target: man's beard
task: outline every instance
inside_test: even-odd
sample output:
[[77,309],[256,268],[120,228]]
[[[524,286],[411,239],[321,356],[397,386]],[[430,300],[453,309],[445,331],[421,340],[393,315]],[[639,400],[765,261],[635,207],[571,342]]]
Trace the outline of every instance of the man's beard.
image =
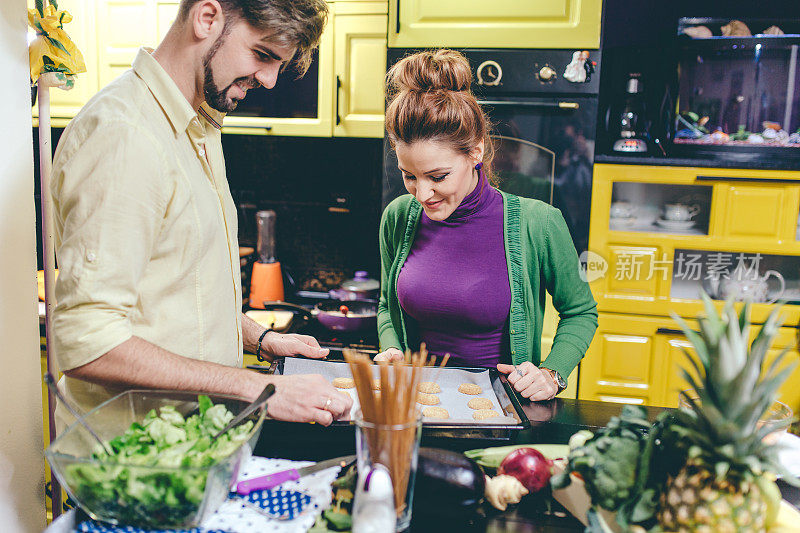
[[211,61],[224,40],[226,35],[224,31],[207,53],[203,60],[204,74],[204,82],[203,87],[205,102],[212,108],[223,113],[228,113],[232,111],[237,107],[239,100],[230,98],[226,95],[234,84],[240,84],[249,88],[254,88],[260,86],[253,76],[238,78],[222,90],[218,89],[217,85],[214,80],[213,70],[211,66]]

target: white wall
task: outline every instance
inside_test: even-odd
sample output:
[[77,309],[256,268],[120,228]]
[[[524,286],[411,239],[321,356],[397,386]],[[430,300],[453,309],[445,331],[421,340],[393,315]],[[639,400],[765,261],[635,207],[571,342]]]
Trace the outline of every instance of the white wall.
[[0,115],[3,119],[0,123],[0,455],[5,457],[0,459],[0,532],[41,531],[45,526],[41,386],[36,285],[36,250],[33,161],[28,60],[26,38],[26,0],[0,0]]

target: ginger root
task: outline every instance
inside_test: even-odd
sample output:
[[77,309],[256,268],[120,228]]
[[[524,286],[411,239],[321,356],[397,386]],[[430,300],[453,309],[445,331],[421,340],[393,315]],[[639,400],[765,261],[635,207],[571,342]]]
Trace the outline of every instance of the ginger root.
[[485,492],[485,496],[488,502],[497,509],[502,511],[506,510],[508,504],[515,504],[519,502],[523,496],[529,493],[519,480],[511,476],[505,475],[500,475],[493,478],[486,476]]

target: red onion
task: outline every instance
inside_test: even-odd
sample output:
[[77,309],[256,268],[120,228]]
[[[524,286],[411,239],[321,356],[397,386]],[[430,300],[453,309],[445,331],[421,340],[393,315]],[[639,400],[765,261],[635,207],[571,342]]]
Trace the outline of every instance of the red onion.
[[537,492],[547,485],[552,475],[552,461],[545,458],[545,456],[537,450],[533,448],[520,448],[513,451],[503,459],[498,470],[499,475],[509,475],[517,479],[532,493]]

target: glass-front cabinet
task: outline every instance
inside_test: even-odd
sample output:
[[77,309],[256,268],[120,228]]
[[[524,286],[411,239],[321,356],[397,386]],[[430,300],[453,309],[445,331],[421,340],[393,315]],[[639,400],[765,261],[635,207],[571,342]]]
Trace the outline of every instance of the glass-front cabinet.
[[[694,319],[704,311],[701,296],[704,291],[721,307],[726,298],[752,301],[753,334],[780,301],[786,304],[781,311],[784,320],[778,340],[770,349],[767,364],[786,348],[789,353],[783,364],[797,362],[800,327],[800,216],[800,172],[709,168],[595,164],[594,170],[589,248],[581,263],[599,308],[599,328],[580,367],[579,399],[676,407],[680,391],[688,387],[678,369],[686,364],[686,350],[691,354],[691,346],[673,318],[673,312],[695,326]],[[780,399],[800,413],[800,365],[779,392]]]
[[684,317],[693,317],[701,311],[700,296],[702,290],[719,301],[729,296],[741,299],[750,298],[754,303],[754,319],[763,321],[770,309],[770,304],[779,300],[788,300],[788,315],[795,326],[800,318],[800,242],[798,238],[798,214],[800,210],[800,176],[799,172],[620,165],[595,165],[590,228],[590,249],[604,265],[588,273],[600,311],[630,313],[634,302],[636,313],[667,316],[673,311]]
[[[595,164],[588,253],[580,258],[599,308],[599,328],[580,367],[579,398],[612,402],[676,407],[680,391],[688,387],[678,369],[687,366],[686,353],[692,354],[691,346],[671,314],[676,313],[694,327],[697,316],[703,313],[701,296],[704,291],[721,307],[726,298],[752,301],[752,337],[775,306],[782,301],[783,328],[767,356],[767,365],[785,349],[789,352],[782,364],[787,365],[800,360],[800,243],[798,225],[800,210],[800,172]],[[796,412],[800,412],[800,366],[796,367],[779,392],[779,398]]]

